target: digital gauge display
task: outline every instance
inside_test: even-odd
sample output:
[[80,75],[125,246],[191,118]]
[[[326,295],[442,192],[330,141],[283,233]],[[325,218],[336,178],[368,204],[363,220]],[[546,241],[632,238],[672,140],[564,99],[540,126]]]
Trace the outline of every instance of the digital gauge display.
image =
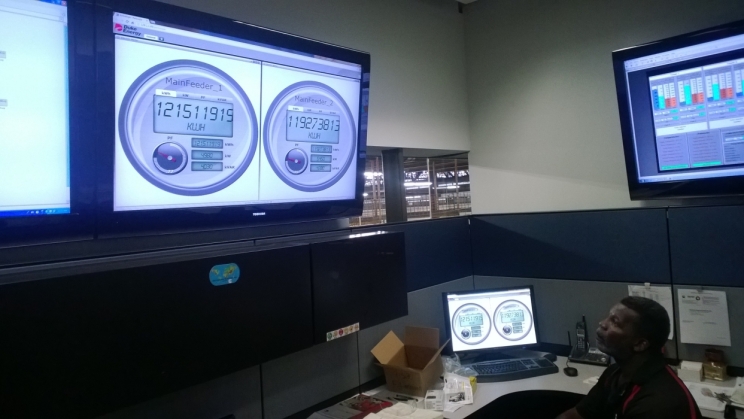
[[288,122],[287,127],[287,141],[322,143],[339,144],[340,117],[336,115],[329,115],[318,113],[314,109],[297,107],[290,107],[287,113]]
[[460,318],[460,327],[473,326],[479,326],[483,324],[483,317],[481,313],[477,314],[461,315]]
[[529,308],[522,302],[515,300],[508,300],[501,303],[497,308],[494,314],[494,327],[499,335],[505,339],[511,341],[519,341],[526,337],[531,331],[533,327],[533,317]]
[[183,93],[158,89],[154,98],[153,108],[154,116],[154,132],[170,134],[184,134],[188,135],[197,132],[202,135],[220,137],[233,137],[233,105],[223,98],[190,99],[188,93]]
[[297,190],[307,192],[315,192],[328,189],[342,178],[351,165],[357,150],[357,124],[348,106],[340,94],[326,84],[312,81],[303,81],[289,86],[279,93],[268,108],[263,128],[263,143],[270,166],[279,178],[287,185]]
[[512,311],[507,311],[501,312],[501,321],[505,323],[514,322],[524,322],[525,317],[524,316],[524,311],[520,310],[514,310]]
[[118,118],[118,129],[120,144],[128,160],[143,178],[164,191],[187,196],[207,195],[224,189],[241,177],[253,160],[258,144],[258,123],[252,103],[238,83],[227,73],[209,64],[192,60],[175,60],[159,64],[145,71],[130,85],[123,98]]
[[472,303],[467,303],[458,308],[454,314],[452,320],[452,334],[461,342],[468,345],[476,345],[484,341],[490,333],[491,329],[491,322],[489,314],[482,306]]

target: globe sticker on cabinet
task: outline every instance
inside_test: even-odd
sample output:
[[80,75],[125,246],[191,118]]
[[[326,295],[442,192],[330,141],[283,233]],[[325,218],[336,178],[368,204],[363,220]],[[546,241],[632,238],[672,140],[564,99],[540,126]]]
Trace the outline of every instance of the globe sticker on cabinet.
[[219,286],[233,284],[238,281],[240,274],[240,269],[238,265],[233,263],[228,264],[217,265],[212,268],[209,273],[209,278],[212,285]]

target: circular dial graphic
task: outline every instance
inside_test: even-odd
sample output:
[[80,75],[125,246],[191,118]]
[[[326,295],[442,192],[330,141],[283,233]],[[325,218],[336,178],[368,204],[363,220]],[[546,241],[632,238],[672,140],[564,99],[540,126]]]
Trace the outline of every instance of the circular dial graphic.
[[171,175],[179,173],[185,168],[188,160],[186,150],[180,145],[176,143],[164,143],[156,148],[153,154],[153,161],[156,168],[165,174]]
[[307,156],[303,150],[299,149],[293,149],[288,152],[285,159],[285,163],[287,170],[291,173],[295,175],[301,174],[307,167]]
[[177,60],[163,63],[148,69],[133,82],[124,96],[119,113],[118,128],[121,146],[129,161],[141,176],[162,190],[181,195],[195,196],[213,193],[226,188],[241,177],[251,163],[257,149],[258,135],[257,119],[251,102],[237,82],[220,69],[205,63],[189,60]]
[[290,85],[277,96],[269,107],[264,125],[264,146],[267,158],[273,170],[282,181],[294,189],[307,192],[313,192],[327,189],[341,179],[353,161],[357,145],[357,126],[349,107],[340,95],[327,85],[316,82],[307,81]]
[[499,305],[496,310],[494,316],[494,326],[498,334],[510,341],[519,341],[529,334],[533,326],[533,319],[532,314],[526,305],[516,300],[507,300]]
[[476,304],[468,303],[457,309],[451,321],[453,335],[463,343],[470,345],[475,345],[484,341],[489,335],[491,328],[491,320],[489,315],[484,308]]

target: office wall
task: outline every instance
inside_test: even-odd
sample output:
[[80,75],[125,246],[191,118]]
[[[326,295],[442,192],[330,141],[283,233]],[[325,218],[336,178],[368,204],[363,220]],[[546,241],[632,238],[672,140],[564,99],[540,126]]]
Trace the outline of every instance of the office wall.
[[633,0],[618,2],[587,0],[561,0],[557,1],[525,0],[521,1],[481,1],[470,4],[465,9],[468,93],[471,141],[470,165],[473,213],[496,213],[632,207],[640,204],[629,200],[611,59],[611,51],[744,18],[744,1],[659,0],[655,1]]
[[372,64],[369,133],[369,145],[378,146],[451,150],[469,150],[464,42],[464,17],[458,13],[455,1],[439,0],[235,0],[165,0],[165,2],[227,17],[372,53]]

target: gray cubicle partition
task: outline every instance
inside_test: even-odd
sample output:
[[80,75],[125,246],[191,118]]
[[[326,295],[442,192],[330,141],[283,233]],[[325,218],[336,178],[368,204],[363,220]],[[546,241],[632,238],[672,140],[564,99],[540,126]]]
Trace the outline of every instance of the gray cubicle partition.
[[411,222],[354,229],[353,232],[358,233],[380,230],[398,232],[404,232],[406,241],[406,256],[408,267],[408,292],[414,291],[472,275],[472,262],[470,232],[470,219],[466,217],[457,217],[453,218]]
[[666,214],[664,209],[619,210],[473,216],[471,222],[474,275],[537,278],[549,278],[600,281],[671,283],[667,237]]
[[669,228],[674,284],[744,287],[744,206],[721,206],[715,207],[669,208]]
[[[606,317],[610,309],[622,299],[628,295],[628,285],[640,285],[633,283],[564,280],[558,279],[545,279],[480,276],[475,275],[475,289],[484,289],[515,286],[531,285],[534,287],[537,321],[541,340],[546,343],[568,345],[567,331],[572,335],[572,343],[576,344],[575,337],[576,323],[586,316],[589,331],[588,336],[591,344],[595,346],[596,342],[594,331],[600,321]],[[670,340],[666,346],[666,353],[668,358],[676,358],[677,354],[674,340]]]
[[[732,347],[719,347],[726,355],[728,364],[744,368],[744,329],[738,320],[744,318],[744,206],[719,206],[710,207],[670,208],[668,212],[675,306],[677,310],[677,289],[697,289],[725,291],[727,295]],[[710,346],[683,343],[680,339],[678,343],[680,359],[686,359],[700,361],[704,359],[704,350]],[[677,319],[677,330],[679,333],[679,319]]]
[[688,289],[725,291],[727,295],[727,302],[729,313],[731,337],[731,347],[717,347],[710,345],[703,345],[683,343],[679,337],[680,325],[679,316],[676,320],[676,336],[678,336],[679,359],[701,361],[705,360],[704,353],[705,349],[710,348],[720,349],[725,353],[726,361],[729,365],[740,367],[744,367],[744,327],[741,326],[740,319],[744,319],[744,288],[701,286],[677,285],[673,286],[675,311],[678,312],[678,306],[677,293],[679,289]]

